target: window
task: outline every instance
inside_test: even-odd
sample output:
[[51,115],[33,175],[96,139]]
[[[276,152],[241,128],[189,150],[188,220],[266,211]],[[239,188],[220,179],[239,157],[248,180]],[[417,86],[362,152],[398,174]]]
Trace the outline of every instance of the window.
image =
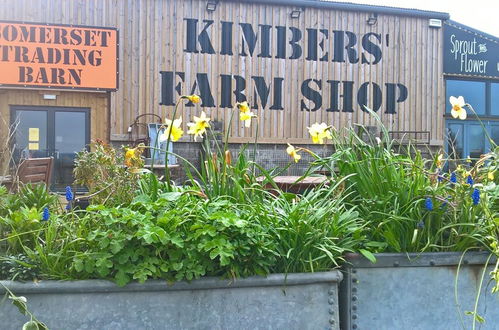
[[471,159],[476,159],[490,150],[491,144],[484,130],[484,128],[496,145],[499,141],[499,121],[487,120],[483,120],[481,125],[478,120],[472,120],[462,121],[458,119],[453,119],[451,120],[447,120],[446,126],[447,150],[448,155],[452,158],[463,159],[469,156]]
[[491,104],[491,115],[499,116],[499,83],[492,83],[490,84]]
[[463,96],[466,102],[471,105],[478,115],[486,115],[486,83],[477,81],[451,80],[447,80],[446,89],[446,112],[450,114],[451,106],[449,102],[449,97],[452,96],[458,97],[459,96]]
[[[452,158],[463,159],[469,156],[473,159],[479,158],[483,154],[490,150],[491,144],[485,132],[486,131],[495,143],[499,143],[499,83],[487,81],[446,79],[446,126],[447,152]],[[449,96],[463,96],[466,102],[471,105],[480,118],[481,122],[477,120],[476,116],[467,109],[468,116],[465,121],[452,118],[450,114],[451,106],[449,102]]]

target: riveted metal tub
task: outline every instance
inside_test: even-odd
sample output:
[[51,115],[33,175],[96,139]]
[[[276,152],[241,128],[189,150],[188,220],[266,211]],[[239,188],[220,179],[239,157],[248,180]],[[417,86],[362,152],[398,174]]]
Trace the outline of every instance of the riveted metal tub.
[[[338,294],[338,285],[342,278],[341,272],[337,271],[315,273],[273,274],[266,277],[251,277],[234,281],[212,278],[205,278],[189,282],[179,282],[169,285],[163,281],[148,281],[143,284],[133,283],[121,288],[108,281],[92,280],[68,282],[56,281],[44,281],[36,283],[1,282],[17,295],[22,295],[28,298],[28,308],[40,321],[45,322],[50,329],[180,329],[339,329]],[[16,308],[7,301],[0,305],[0,325],[1,330],[20,329],[27,318],[21,315]]]
[[499,329],[499,295],[490,293],[494,283],[490,282],[490,272],[493,268],[491,263],[486,269],[485,264],[490,254],[483,252],[469,252],[464,255],[460,253],[387,254],[376,254],[377,262],[373,264],[360,255],[348,255],[347,260],[351,263],[344,267],[344,277],[340,289],[340,309],[341,329],[353,329],[360,330],[381,329],[385,330],[394,329],[412,330],[421,329],[429,330],[472,329],[472,317],[464,312],[474,310],[475,301],[484,269],[483,284],[478,306],[478,315],[485,317],[485,323],[481,325],[481,329]]

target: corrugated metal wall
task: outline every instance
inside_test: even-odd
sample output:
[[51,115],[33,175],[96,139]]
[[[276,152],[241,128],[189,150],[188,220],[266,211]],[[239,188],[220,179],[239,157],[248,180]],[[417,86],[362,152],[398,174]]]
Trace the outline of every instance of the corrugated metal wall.
[[[263,76],[267,85],[276,77],[284,78],[283,89],[283,110],[269,110],[274,96],[271,90],[267,107],[256,111],[259,117],[259,141],[273,143],[292,142],[297,143],[309,141],[306,127],[315,122],[326,122],[340,128],[354,123],[373,125],[373,120],[357,105],[357,91],[364,82],[376,83],[381,89],[383,97],[379,112],[390,131],[430,131],[432,140],[437,143],[443,140],[444,94],[442,72],[442,30],[428,28],[428,19],[386,15],[380,14],[376,25],[367,25],[368,12],[350,12],[305,8],[299,18],[290,18],[293,6],[278,6],[226,1],[221,1],[214,12],[206,11],[206,1],[190,0],[5,0],[0,3],[0,19],[7,20],[117,27],[120,32],[119,90],[111,95],[111,139],[126,138],[127,128],[139,114],[153,112],[163,116],[172,114],[173,106],[161,106],[161,84],[160,71],[185,72],[181,93],[189,94],[197,73],[206,73],[216,106],[221,102],[221,74],[243,76],[247,85],[246,94],[251,103],[255,102],[252,76]],[[361,37],[372,31],[381,36],[382,59],[378,64],[333,62],[334,44],[332,31],[351,31],[359,38],[355,48],[362,57]],[[250,23],[256,32],[260,24],[271,25],[271,58],[257,57],[260,47],[258,40],[253,56],[241,56],[243,35],[239,23]],[[187,41],[186,18],[198,19],[198,34],[204,26],[203,20],[214,20],[207,30],[217,55],[185,52]],[[353,81],[353,113],[324,111],[330,104],[330,85],[326,80]],[[297,27],[302,33],[301,47],[304,54],[298,59],[284,59],[274,58],[277,51],[277,25],[286,27],[286,46],[287,58],[292,53],[289,27]],[[326,29],[330,35],[323,48],[329,52],[329,61],[306,60],[308,35],[306,29]],[[301,85],[305,79],[322,80],[322,109],[312,112],[300,110],[302,99],[309,108],[315,105],[302,96]],[[385,114],[387,83],[403,84],[409,89],[406,101],[397,104],[396,114]],[[232,22],[232,56],[219,54],[221,47],[221,21]],[[232,130],[233,142],[242,142],[254,135],[255,125],[247,130],[237,123]],[[204,108],[211,118],[228,121],[230,108]],[[200,112],[198,107],[183,107],[184,125],[192,115]],[[317,90],[316,84],[311,81],[310,86]],[[368,60],[372,61],[373,56],[366,53]],[[342,95],[343,82],[338,87]],[[236,96],[230,93],[234,105]],[[344,100],[339,97],[340,106]],[[319,49],[319,56],[324,55]]]

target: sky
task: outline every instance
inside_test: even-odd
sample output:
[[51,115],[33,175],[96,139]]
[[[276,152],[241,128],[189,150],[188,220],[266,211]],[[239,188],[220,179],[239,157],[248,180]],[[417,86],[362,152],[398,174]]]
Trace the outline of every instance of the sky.
[[350,0],[346,1],[336,0],[332,0],[336,2],[345,2],[396,7],[418,9],[450,13],[450,19],[460,23],[481,31],[485,32],[494,36],[499,37],[499,0],[409,0]]

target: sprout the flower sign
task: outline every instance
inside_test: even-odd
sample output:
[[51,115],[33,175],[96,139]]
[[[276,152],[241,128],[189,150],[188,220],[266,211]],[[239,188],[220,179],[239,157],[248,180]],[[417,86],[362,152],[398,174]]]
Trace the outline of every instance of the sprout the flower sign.
[[449,74],[486,77],[499,78],[499,39],[487,36],[474,31],[469,28],[453,22],[446,22],[444,26],[444,73]]
[[[285,98],[298,98],[297,106],[300,111],[319,111],[351,113],[360,110],[366,111],[366,107],[389,114],[396,114],[398,104],[407,100],[409,94],[406,85],[397,81],[396,77],[381,81],[377,78],[384,69],[379,69],[383,62],[385,50],[398,47],[389,33],[382,33],[378,31],[362,32],[339,29],[329,29],[310,26],[297,27],[288,25],[270,24],[271,20],[260,24],[185,17],[181,25],[182,57],[178,58],[186,63],[182,70],[174,70],[172,66],[161,71],[162,93],[161,104],[172,106],[180,94],[200,94],[203,107],[233,108],[235,102],[248,100],[252,108],[281,111],[285,109]],[[354,80],[350,73],[353,67],[367,74]],[[220,72],[211,72],[210,62],[227,64],[218,66]],[[188,63],[197,63],[194,67],[189,67]]]

